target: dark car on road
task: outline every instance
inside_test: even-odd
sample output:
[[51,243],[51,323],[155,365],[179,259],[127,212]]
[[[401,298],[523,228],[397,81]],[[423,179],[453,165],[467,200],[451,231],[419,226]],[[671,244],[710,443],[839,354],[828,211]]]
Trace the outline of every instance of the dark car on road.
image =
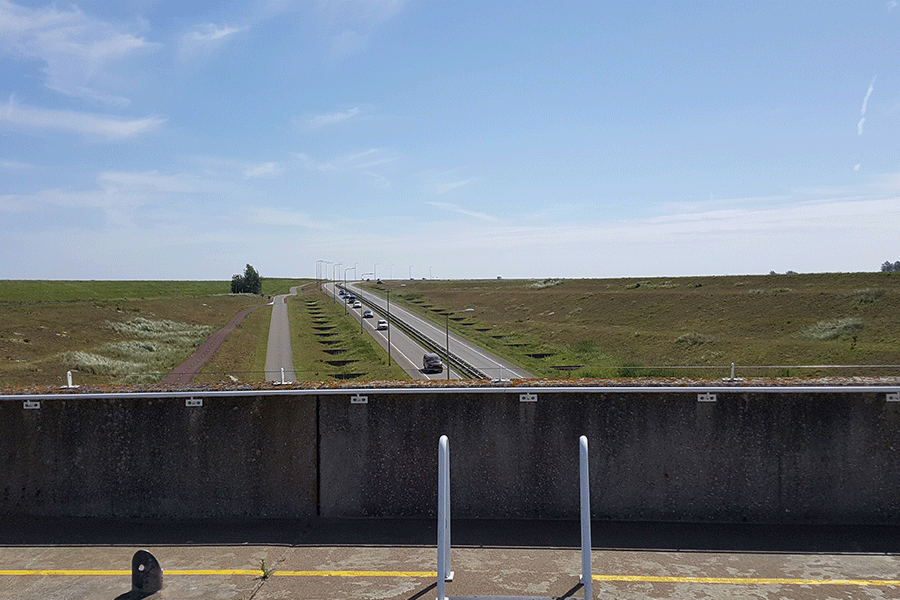
[[435,372],[439,373],[443,371],[443,365],[440,356],[435,353],[426,353],[423,357],[423,372]]

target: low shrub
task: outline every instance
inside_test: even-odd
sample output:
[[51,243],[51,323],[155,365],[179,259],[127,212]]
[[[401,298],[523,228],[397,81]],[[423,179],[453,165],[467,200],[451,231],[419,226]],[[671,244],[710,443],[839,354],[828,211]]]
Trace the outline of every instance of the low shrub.
[[832,321],[821,321],[811,326],[803,332],[804,336],[817,340],[832,340],[849,335],[854,335],[863,328],[863,324],[860,319],[853,317],[849,317]]

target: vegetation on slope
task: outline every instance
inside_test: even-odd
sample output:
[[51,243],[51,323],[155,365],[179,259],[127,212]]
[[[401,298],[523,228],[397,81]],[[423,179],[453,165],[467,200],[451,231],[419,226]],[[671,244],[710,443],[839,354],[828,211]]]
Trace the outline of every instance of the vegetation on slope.
[[[367,284],[382,294],[391,287],[391,301],[401,303],[444,325],[447,311],[475,308],[465,319],[450,317],[451,328],[497,353],[508,357],[539,377],[598,377],[680,375],[723,375],[731,364],[772,368],[755,369],[752,375],[800,375],[800,365],[900,365],[900,275],[891,273],[860,273],[856,274],[825,274],[588,280],[390,281],[385,285]],[[801,373],[811,375],[829,370],[807,369]]]

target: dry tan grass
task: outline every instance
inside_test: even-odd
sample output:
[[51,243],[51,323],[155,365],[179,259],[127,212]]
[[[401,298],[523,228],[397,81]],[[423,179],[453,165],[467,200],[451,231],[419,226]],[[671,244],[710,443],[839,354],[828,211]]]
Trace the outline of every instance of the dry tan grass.
[[[567,373],[574,377],[679,374],[683,371],[665,368],[683,366],[777,365],[900,365],[900,274],[860,273],[632,279],[567,280],[553,285],[523,280],[389,282],[392,301],[401,302],[444,324],[443,311],[474,307],[471,319],[450,326],[492,350],[509,357],[538,376],[560,376],[554,365],[584,365],[583,369]],[[816,339],[806,333],[821,322],[853,324],[849,327],[831,328],[827,339]],[[594,344],[592,353],[584,351],[586,341]],[[528,354],[551,354],[545,358],[531,358]],[[786,370],[776,370],[770,375],[785,374]]]

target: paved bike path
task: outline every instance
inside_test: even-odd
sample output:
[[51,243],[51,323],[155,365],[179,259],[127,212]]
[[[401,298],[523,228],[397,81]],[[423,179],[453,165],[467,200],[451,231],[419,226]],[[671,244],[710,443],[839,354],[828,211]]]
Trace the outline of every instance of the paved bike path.
[[272,311],[268,341],[265,368],[265,381],[286,382],[294,382],[297,378],[294,370],[289,321],[286,300],[288,296],[297,294],[297,287],[292,287],[289,294],[285,294],[274,296],[272,306]]

